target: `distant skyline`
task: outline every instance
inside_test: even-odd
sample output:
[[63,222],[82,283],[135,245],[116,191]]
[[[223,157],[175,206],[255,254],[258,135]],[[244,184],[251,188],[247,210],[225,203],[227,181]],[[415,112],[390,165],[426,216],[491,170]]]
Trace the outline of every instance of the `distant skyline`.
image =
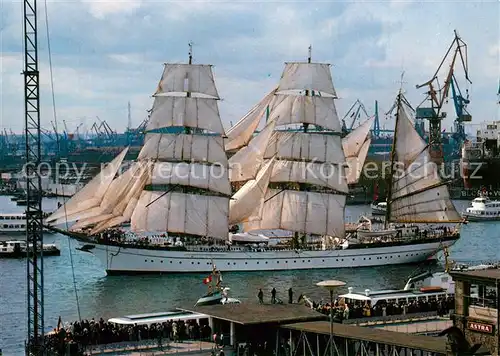
[[[403,89],[414,108],[424,99],[426,90],[414,87],[431,79],[453,38],[455,28],[468,46],[470,78],[473,84],[467,86],[461,67],[457,66],[456,76],[463,92],[468,88],[471,102],[468,108],[473,118],[473,124],[500,119],[500,105],[496,104],[500,75],[500,3],[496,1],[329,1],[274,1],[270,2],[228,1],[76,0],[47,0],[57,116],[59,131],[64,130],[63,119],[72,133],[81,122],[80,133],[88,131],[98,117],[120,133],[127,127],[127,102],[131,103],[132,123],[135,128],[145,119],[165,62],[188,62],[188,42],[193,41],[194,63],[214,64],[215,81],[222,99],[219,104],[222,120],[226,128],[235,123],[270,90],[277,84],[286,61],[305,61],[311,44],[313,61],[330,63],[333,78],[339,98],[336,102],[340,119],[357,99],[362,101],[371,115],[374,110],[374,101],[378,99],[381,126],[393,128],[393,120],[386,119],[384,113],[390,109],[400,86],[400,77],[404,70]],[[20,133],[23,128],[24,110],[23,104],[22,1],[3,0],[0,4],[0,128]],[[52,130],[53,113],[49,71],[44,1],[38,0],[42,127]],[[443,127],[450,132],[455,113],[450,98]],[[439,79],[444,82],[445,71],[441,71]]]

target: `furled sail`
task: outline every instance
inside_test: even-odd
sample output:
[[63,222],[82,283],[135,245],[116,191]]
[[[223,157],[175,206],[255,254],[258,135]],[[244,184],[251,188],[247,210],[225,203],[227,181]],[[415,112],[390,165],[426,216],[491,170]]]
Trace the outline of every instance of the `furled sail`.
[[431,159],[428,146],[415,129],[398,97],[398,108],[393,148],[394,152],[393,167],[393,173],[388,210],[389,220],[395,222],[420,222],[424,223],[443,222],[457,222],[462,221],[451,200],[446,184],[439,176],[437,166]]
[[57,224],[74,221],[78,218],[78,214],[97,207],[101,204],[102,200],[120,167],[128,151],[128,147],[127,147],[105,167],[86,185],[79,191],[75,195],[56,211],[49,216],[46,220],[49,223]]
[[238,122],[228,130],[226,134],[227,138],[225,141],[225,150],[230,151],[242,148],[248,144],[257,128],[268,106],[273,98],[276,91],[276,88],[269,93],[256,105]]
[[344,152],[345,153],[348,166],[347,175],[347,180],[348,184],[354,184],[358,182],[363,168],[364,163],[368,154],[368,150],[371,143],[371,139],[369,135],[372,124],[373,124],[374,118],[370,118],[342,139],[342,144]]
[[[263,150],[259,148],[258,153],[263,152],[264,163],[252,161],[246,165],[254,164],[245,177],[250,188],[254,184],[252,175],[256,170],[258,177],[266,177],[269,181],[267,190],[259,187],[258,191],[266,197],[255,206],[252,212],[245,210],[245,214],[241,213],[244,231],[282,229],[309,235],[326,235],[336,237],[345,237],[344,212],[346,196],[348,189],[345,173],[346,163],[341,140],[341,127],[334,101],[336,94],[331,77],[328,64],[306,63],[286,63],[277,92],[269,105],[269,118],[266,126],[260,133],[273,129],[273,133],[267,141]],[[240,214],[240,208],[236,202],[231,204],[235,216]],[[241,152],[241,156],[247,155],[242,149],[233,158]],[[245,147],[248,149],[257,136]],[[238,162],[244,162],[244,158],[238,157]],[[297,124],[302,125],[302,129],[296,129]],[[245,194],[243,187],[240,194]],[[266,175],[262,172],[266,168]],[[247,150],[253,152],[258,150]]]

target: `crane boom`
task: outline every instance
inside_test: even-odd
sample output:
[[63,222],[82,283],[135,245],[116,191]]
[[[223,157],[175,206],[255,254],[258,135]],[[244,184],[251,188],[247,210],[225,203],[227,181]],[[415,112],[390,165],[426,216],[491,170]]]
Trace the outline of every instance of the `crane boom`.
[[[416,85],[417,89],[424,87],[428,87],[427,96],[424,102],[429,101],[431,107],[417,107],[416,114],[416,118],[419,120],[425,119],[429,120],[429,136],[430,154],[435,163],[440,164],[443,162],[443,154],[441,124],[442,119],[446,117],[443,107],[449,96],[450,88],[451,89],[457,115],[455,122],[457,137],[459,143],[465,139],[463,124],[464,121],[471,121],[471,116],[466,112],[465,107],[469,100],[462,97],[455,76],[455,66],[459,60],[465,74],[465,78],[468,83],[471,83],[468,71],[467,46],[455,29],[454,33],[455,37],[448,48],[437,69],[431,79],[422,84]],[[438,77],[446,61],[449,60],[449,69],[445,76],[443,85],[441,87]]]

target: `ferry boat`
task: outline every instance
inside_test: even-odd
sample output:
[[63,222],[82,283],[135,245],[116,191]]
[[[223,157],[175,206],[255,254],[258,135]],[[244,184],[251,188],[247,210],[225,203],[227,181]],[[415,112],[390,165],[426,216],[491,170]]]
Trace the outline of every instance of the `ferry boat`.
[[[225,134],[217,107],[218,95],[211,66],[191,63],[191,54],[189,64],[166,64],[154,100],[147,127],[145,142],[137,159],[124,173],[114,178],[127,152],[127,147],[92,180],[46,220],[53,225],[76,222],[70,230],[52,229],[83,242],[82,250],[92,253],[100,260],[108,274],[211,272],[213,262],[229,271],[260,271],[356,267],[395,264],[420,263],[434,256],[441,246],[451,246],[460,238],[458,231],[436,235],[363,239],[345,231],[345,203],[349,190],[345,172],[349,153],[362,152],[367,138],[357,134],[350,135],[347,142],[342,142],[340,121],[335,106],[336,93],[328,64],[308,62],[287,62],[278,86]],[[263,231],[288,231],[291,237],[273,246],[269,241],[231,241],[229,233],[238,233],[232,226],[240,226],[243,233]],[[163,233],[168,241],[153,242],[149,237],[153,233]],[[447,204],[446,188],[438,187],[442,199],[435,204]],[[267,111],[267,124],[258,134],[253,135]],[[130,235],[117,227],[130,220]],[[183,127],[179,133],[164,132],[175,127]],[[403,206],[409,200],[403,195]],[[228,151],[235,151],[229,160]]]
[[149,325],[159,323],[159,324],[170,321],[188,321],[193,320],[200,324],[208,324],[209,316],[204,314],[191,312],[180,309],[174,309],[166,312],[152,313],[141,314],[133,315],[129,315],[121,317],[116,317],[108,319],[108,322],[111,323],[121,325]]
[[480,196],[476,198],[471,202],[471,206],[467,208],[465,212],[464,211],[462,215],[469,221],[489,221],[500,220],[500,201],[491,200],[486,196],[481,194]]
[[[4,241],[11,240],[14,235],[26,235],[26,215],[23,213],[0,213],[0,241]],[[52,233],[51,229],[44,228],[44,233]],[[45,216],[49,216],[46,213]]]
[[[21,258],[27,256],[27,246],[26,241],[18,240],[13,240],[9,241],[0,242],[0,258]],[[59,256],[60,252],[59,248],[54,244],[43,244],[43,256]]]
[[372,216],[373,215],[385,215],[386,213],[387,206],[387,202],[372,202],[371,207]]

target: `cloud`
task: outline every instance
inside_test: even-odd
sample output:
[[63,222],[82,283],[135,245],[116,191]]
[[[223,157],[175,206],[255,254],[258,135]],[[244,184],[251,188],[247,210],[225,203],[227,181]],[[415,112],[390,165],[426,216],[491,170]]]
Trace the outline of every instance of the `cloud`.
[[[332,73],[339,96],[338,109],[341,117],[358,97],[372,112],[375,100],[379,101],[381,112],[390,108],[400,84],[400,74],[404,71],[404,87],[414,107],[423,100],[425,89],[416,90],[415,86],[431,78],[453,37],[453,29],[457,28],[468,45],[471,86],[467,86],[459,69],[456,74],[462,88],[470,90],[471,102],[469,108],[475,121],[499,119],[495,102],[500,71],[498,2],[469,2],[454,6],[444,2],[389,1],[383,2],[285,2],[210,1],[90,0],[63,2],[55,0],[48,3],[55,94],[59,125],[63,120],[74,130],[82,120],[91,123],[98,116],[120,132],[127,126],[127,102],[131,101],[133,124],[140,125],[152,103],[151,96],[159,80],[164,62],[187,62],[188,42],[194,42],[194,62],[214,64],[215,79],[221,96],[220,111],[224,124],[234,123],[278,82],[283,68],[283,61],[306,60],[308,46],[312,45],[312,60],[332,63]],[[0,69],[1,77],[1,126],[18,131],[22,129],[22,97],[23,93],[21,32],[22,4],[18,2],[2,2],[0,35],[1,45]],[[44,16],[39,16],[39,35],[42,94],[43,125],[49,129],[52,116],[49,70]],[[449,128],[454,117],[453,106],[447,105],[448,117],[443,125]]]

